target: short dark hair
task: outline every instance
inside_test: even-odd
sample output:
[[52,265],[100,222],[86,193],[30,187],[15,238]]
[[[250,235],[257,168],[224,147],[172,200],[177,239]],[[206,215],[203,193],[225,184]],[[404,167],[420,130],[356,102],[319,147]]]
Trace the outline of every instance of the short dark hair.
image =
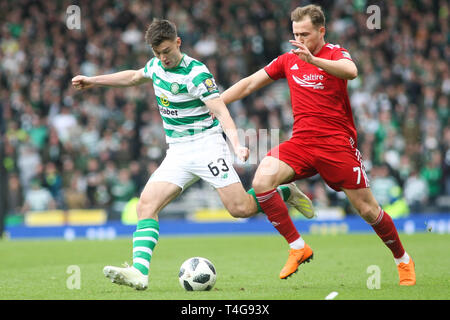
[[325,26],[325,16],[320,6],[311,4],[303,7],[298,7],[291,12],[291,21],[296,22],[298,22],[302,20],[306,17],[310,17],[312,24],[317,28],[324,26]]
[[145,34],[145,39],[146,43],[153,47],[157,47],[163,42],[167,40],[175,40],[177,37],[177,32],[175,24],[167,20],[159,19],[154,19],[148,28]]

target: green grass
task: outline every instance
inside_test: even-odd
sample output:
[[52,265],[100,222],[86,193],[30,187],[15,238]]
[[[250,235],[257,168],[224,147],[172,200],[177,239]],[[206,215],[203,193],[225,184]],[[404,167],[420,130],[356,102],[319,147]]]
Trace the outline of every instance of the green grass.
[[[149,288],[144,292],[113,284],[103,276],[102,270],[104,265],[120,265],[127,260],[131,264],[131,239],[105,240],[101,241],[87,240],[78,240],[71,242],[55,240],[25,241],[0,241],[0,299],[85,300],[147,299],[168,300],[280,300],[323,299],[332,291],[339,292],[335,300],[414,299],[450,299],[450,257],[449,252],[450,234],[421,233],[413,235],[401,235],[403,244],[415,261],[416,265],[417,285],[413,287],[399,287],[396,268],[390,252],[374,234],[359,234],[328,236],[307,234],[303,236],[315,253],[313,262],[301,266],[299,272],[287,280],[278,279],[279,272],[287,258],[288,248],[283,239],[277,235],[213,236],[185,237],[161,237],[152,260]],[[179,285],[177,275],[182,261],[193,256],[204,256],[215,264],[218,274],[216,287],[210,292],[186,292]],[[377,265],[381,271],[381,288],[369,290],[366,284],[370,275],[366,269],[372,265]],[[79,266],[81,274],[81,289],[68,289],[66,282],[71,275],[66,272],[70,265]]]

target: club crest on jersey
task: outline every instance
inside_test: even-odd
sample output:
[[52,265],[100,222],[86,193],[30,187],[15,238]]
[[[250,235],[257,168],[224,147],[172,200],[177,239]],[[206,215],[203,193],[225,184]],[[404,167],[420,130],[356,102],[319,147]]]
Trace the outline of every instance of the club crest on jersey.
[[161,102],[162,105],[166,107],[167,107],[171,104],[170,103],[167,96],[163,94],[162,94],[160,98]]
[[171,82],[170,89],[171,93],[175,95],[176,94],[178,94],[180,90],[180,86],[177,82],[173,82],[172,84]]
[[213,79],[209,78],[203,81],[203,83],[207,89],[209,91],[207,92],[212,92],[217,90],[217,87]]

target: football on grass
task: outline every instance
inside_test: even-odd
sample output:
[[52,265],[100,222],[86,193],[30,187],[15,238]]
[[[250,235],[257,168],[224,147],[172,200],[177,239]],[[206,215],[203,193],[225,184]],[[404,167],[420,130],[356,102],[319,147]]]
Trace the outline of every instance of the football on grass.
[[179,280],[180,284],[185,290],[190,291],[204,291],[211,290],[215,284],[216,280],[216,271],[214,266],[208,259],[200,257],[193,257],[188,259],[181,265],[179,273]]

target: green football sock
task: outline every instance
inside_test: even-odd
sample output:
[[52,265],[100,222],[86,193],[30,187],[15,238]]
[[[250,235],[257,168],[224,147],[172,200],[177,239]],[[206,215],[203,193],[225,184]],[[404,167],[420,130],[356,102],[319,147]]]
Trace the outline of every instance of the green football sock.
[[[284,201],[287,201],[291,194],[289,187],[285,186],[279,186],[278,185],[277,190]],[[262,213],[263,211],[256,197],[255,191],[252,187],[251,189],[246,192],[253,196],[257,205],[258,211],[258,213]]]
[[259,213],[263,212],[262,208],[261,208],[259,203],[256,197],[256,194],[253,188],[252,188],[246,192],[248,193],[253,197],[255,201],[257,206],[258,212]]
[[133,266],[137,269],[144,275],[148,275],[150,263],[154,248],[158,242],[159,236],[159,224],[157,220],[151,219],[143,219],[138,221],[136,230],[133,234]]
[[277,187],[277,190],[280,194],[284,202],[286,202],[289,198],[291,194],[291,192],[288,186],[282,185]]

